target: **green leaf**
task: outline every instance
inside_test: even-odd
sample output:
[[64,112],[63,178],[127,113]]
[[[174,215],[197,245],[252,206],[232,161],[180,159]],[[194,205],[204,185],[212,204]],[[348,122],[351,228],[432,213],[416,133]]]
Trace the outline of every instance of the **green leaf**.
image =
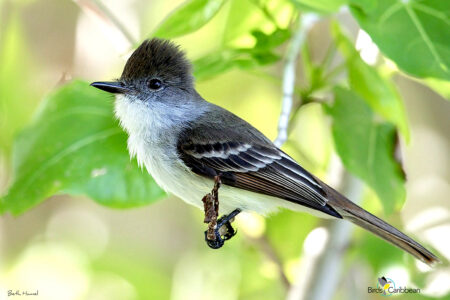
[[419,77],[434,77],[449,80],[450,76],[450,27],[450,1],[435,0],[415,1],[378,0],[376,6],[361,4],[352,5],[351,10],[361,27],[368,33],[383,53],[397,64],[400,69],[412,75]]
[[250,54],[259,65],[266,65],[271,64],[277,62],[280,58],[281,57],[269,51],[252,51]]
[[234,60],[236,55],[233,51],[229,50],[223,50],[221,51],[213,52],[198,59],[193,62],[194,70],[194,75],[197,80],[202,80],[216,76],[229,70],[234,67]]
[[5,209],[16,215],[24,212],[52,195],[65,193],[88,196],[101,204],[113,207],[124,208],[147,204],[152,202],[165,195],[146,172],[139,169],[134,161],[130,161],[126,148],[126,135],[119,127],[113,116],[112,102],[104,92],[98,91],[91,87],[85,82],[75,81],[64,86],[47,98],[31,125],[18,136],[13,147],[14,179],[10,188],[3,200]]
[[224,46],[230,44],[235,40],[241,37],[245,34],[247,34],[260,23],[264,18],[261,10],[257,9],[255,5],[249,1],[243,0],[230,0],[230,6],[222,37]]
[[305,11],[303,10],[327,14],[332,13],[338,11],[340,7],[347,3],[349,1],[343,0],[291,0],[300,10]]
[[279,46],[285,42],[291,37],[291,32],[287,29],[283,29],[277,28],[275,31],[270,34],[265,33],[260,30],[256,30],[252,31],[252,35],[256,38],[256,41],[255,48],[262,49],[272,49]]
[[445,99],[450,101],[450,81],[441,80],[432,78],[424,79],[424,83],[434,90],[434,91],[438,93]]
[[351,5],[355,7],[358,7],[367,11],[370,11],[376,8],[377,6],[377,1],[379,0],[350,0],[349,3]]
[[197,80],[204,80],[221,74],[235,67],[242,69],[249,69],[275,63],[281,58],[269,50],[262,50],[255,48],[250,49],[225,49],[211,53],[194,61],[193,63],[194,67],[194,75]]
[[236,48],[249,46],[249,42],[255,37],[252,33],[256,31],[260,32],[263,28],[265,32],[271,30],[282,38],[282,35],[285,35],[287,29],[281,29],[290,27],[290,25],[295,9],[289,0],[273,0],[269,1],[251,0],[230,0],[230,4],[222,38],[223,38],[222,44],[227,47],[232,47]]
[[408,123],[403,102],[398,92],[393,84],[389,80],[384,78],[375,68],[368,65],[361,59],[359,53],[354,47],[350,40],[343,34],[337,23],[333,23],[333,33],[336,45],[346,60],[346,64],[351,88],[360,96],[377,112],[387,120],[395,124],[408,142],[410,136]]
[[152,35],[161,38],[172,38],[190,33],[196,31],[210,21],[218,12],[226,1],[227,0],[188,0],[181,6],[172,12],[158,27]]
[[341,158],[343,163],[348,170],[362,179],[374,190],[380,199],[387,214],[391,213],[403,203],[405,199],[405,194],[404,179],[399,166],[394,158],[394,150],[396,134],[394,126],[389,123],[377,121],[376,117],[368,105],[354,92],[341,88],[335,88],[334,92],[335,102],[329,111],[333,119],[332,132],[337,152]]

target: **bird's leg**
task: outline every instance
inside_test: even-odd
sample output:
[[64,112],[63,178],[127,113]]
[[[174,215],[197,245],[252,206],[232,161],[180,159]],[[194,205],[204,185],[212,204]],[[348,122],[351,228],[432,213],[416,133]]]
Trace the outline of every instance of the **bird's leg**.
[[225,215],[218,219],[219,209],[219,203],[218,192],[221,183],[220,176],[215,176],[214,181],[214,187],[210,193],[204,196],[202,200],[204,204],[205,217],[204,222],[208,224],[208,230],[205,231],[205,240],[208,246],[214,249],[222,248],[225,240],[231,239],[236,233],[235,229],[230,225],[236,215],[240,213],[240,209],[235,209],[231,214]]
[[[219,248],[224,244],[220,237],[220,234],[218,239],[217,236],[216,230],[217,226],[217,221],[219,209],[219,205],[218,192],[221,183],[220,176],[215,176],[214,181],[214,187],[210,193],[204,196],[202,200],[204,204],[204,210],[205,214],[204,223],[208,223],[208,229],[205,233],[205,239],[210,247],[215,248]],[[211,246],[215,244],[215,247]]]

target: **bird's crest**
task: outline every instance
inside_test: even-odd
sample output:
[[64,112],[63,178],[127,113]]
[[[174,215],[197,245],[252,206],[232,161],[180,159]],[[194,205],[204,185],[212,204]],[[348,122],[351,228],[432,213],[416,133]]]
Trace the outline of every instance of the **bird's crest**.
[[191,66],[184,53],[177,45],[170,41],[156,38],[150,40],[146,40],[136,49],[128,60],[120,79],[125,82],[149,77],[156,76],[175,84],[179,84],[184,83],[184,85],[192,83]]

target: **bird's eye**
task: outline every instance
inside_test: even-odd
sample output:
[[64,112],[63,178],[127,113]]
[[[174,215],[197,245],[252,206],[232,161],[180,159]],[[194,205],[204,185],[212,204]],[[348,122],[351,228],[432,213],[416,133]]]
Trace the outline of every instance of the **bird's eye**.
[[158,79],[154,79],[156,78],[152,79],[151,79],[148,84],[148,87],[153,90],[159,90],[162,86],[162,82]]

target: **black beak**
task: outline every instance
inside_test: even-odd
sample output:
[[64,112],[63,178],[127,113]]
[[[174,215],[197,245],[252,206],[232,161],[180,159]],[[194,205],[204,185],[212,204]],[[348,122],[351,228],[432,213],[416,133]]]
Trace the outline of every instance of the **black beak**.
[[94,82],[90,84],[90,85],[94,87],[110,93],[121,94],[126,93],[131,91],[129,88],[125,87],[123,83],[119,82]]

